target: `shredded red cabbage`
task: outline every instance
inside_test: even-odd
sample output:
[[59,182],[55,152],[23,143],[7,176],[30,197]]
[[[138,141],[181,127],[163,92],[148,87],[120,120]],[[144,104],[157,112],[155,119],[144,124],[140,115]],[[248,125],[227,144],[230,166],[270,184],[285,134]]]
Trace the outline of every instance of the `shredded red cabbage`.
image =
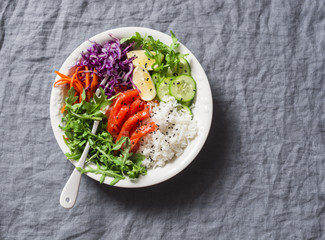
[[133,87],[132,80],[132,76],[133,66],[132,61],[135,59],[133,58],[128,59],[126,55],[127,52],[132,49],[133,44],[120,44],[119,39],[112,35],[109,35],[114,39],[107,42],[103,45],[101,45],[95,42],[92,46],[87,49],[87,52],[81,52],[82,59],[77,63],[77,66],[87,66],[92,71],[97,70],[97,74],[101,79],[108,78],[108,85],[106,86],[98,85],[104,89],[108,99],[116,94],[116,89],[121,87],[129,89]]

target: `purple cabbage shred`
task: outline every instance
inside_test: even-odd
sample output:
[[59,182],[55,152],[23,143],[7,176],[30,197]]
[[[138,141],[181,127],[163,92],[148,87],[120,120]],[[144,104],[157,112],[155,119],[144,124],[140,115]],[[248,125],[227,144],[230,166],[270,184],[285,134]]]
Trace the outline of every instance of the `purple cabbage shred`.
[[107,42],[103,45],[101,45],[95,42],[92,46],[87,49],[87,52],[81,52],[82,59],[77,63],[77,66],[87,66],[92,71],[97,70],[97,74],[100,78],[100,81],[107,77],[109,83],[104,86],[99,84],[98,86],[103,88],[108,98],[113,97],[116,93],[115,88],[121,88],[121,87],[129,89],[133,88],[132,76],[133,66],[132,61],[135,59],[133,58],[128,59],[126,53],[131,50],[132,50],[133,44],[120,44],[119,39],[112,35],[109,35],[114,39]]

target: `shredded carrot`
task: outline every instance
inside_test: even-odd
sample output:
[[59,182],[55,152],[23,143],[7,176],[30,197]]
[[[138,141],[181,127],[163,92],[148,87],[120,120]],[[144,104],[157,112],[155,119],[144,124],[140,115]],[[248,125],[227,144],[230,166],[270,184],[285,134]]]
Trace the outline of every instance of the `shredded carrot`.
[[86,101],[89,101],[91,99],[91,95],[90,91],[86,91]]
[[64,106],[62,107],[60,112],[63,114],[65,111],[65,109],[66,105],[62,105]]
[[63,79],[59,80],[53,85],[56,87],[70,82],[71,81],[65,80],[61,80]]
[[86,65],[85,67],[86,72],[87,70],[86,74],[85,83],[85,88],[88,88],[90,83],[90,73],[88,71],[88,67]]
[[76,73],[74,73],[74,74],[70,81],[70,86],[68,87],[72,88],[74,85],[74,80]]
[[[73,87],[75,88],[75,96],[78,96],[78,100],[77,101],[75,101],[80,103],[82,101],[82,97],[83,89],[85,89],[86,93],[86,101],[88,101],[92,98],[97,86],[99,82],[98,79],[97,71],[95,68],[93,71],[86,66],[84,67],[77,67],[74,72],[72,76],[72,77],[67,76],[57,71],[54,72],[62,78],[60,79],[54,83],[54,87],[57,87],[61,85],[67,85],[69,89]],[[62,114],[65,110],[65,106],[64,105],[61,110]]]
[[75,80],[74,83],[74,85],[73,85],[77,92],[79,92],[81,95],[83,87],[82,83],[78,80]]
[[54,72],[56,73],[62,78],[69,78],[69,77],[57,71]]

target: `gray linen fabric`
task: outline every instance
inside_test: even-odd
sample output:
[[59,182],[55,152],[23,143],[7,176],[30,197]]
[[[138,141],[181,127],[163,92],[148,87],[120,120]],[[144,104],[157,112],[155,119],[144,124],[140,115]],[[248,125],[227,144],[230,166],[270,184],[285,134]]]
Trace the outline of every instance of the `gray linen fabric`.
[[[325,1],[284,1],[280,0],[236,1],[189,0],[185,1],[53,1],[1,0],[0,5],[0,172],[0,239],[324,239],[325,223],[325,104],[324,64],[325,30]],[[214,109],[212,128],[206,144],[194,162],[181,173],[170,180],[158,185],[141,189],[123,189],[102,185],[86,177],[82,179],[79,197],[75,207],[68,211],[59,206],[59,195],[73,168],[60,151],[52,132],[49,115],[49,104],[51,87],[57,70],[72,51],[86,39],[102,31],[123,26],[135,26],[148,27],[167,33],[171,30],[196,56],[207,73],[213,93]]]

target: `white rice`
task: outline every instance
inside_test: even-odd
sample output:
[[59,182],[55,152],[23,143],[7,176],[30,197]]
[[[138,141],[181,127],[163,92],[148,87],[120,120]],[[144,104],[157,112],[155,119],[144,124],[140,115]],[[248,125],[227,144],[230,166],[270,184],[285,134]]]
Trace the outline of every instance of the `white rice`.
[[191,120],[191,116],[187,110],[177,110],[177,106],[178,104],[174,97],[167,96],[158,104],[152,104],[152,120],[160,127],[153,133],[149,134],[142,140],[138,151],[147,158],[141,163],[147,168],[164,166],[167,162],[181,155],[190,142],[192,140],[196,137],[198,129],[197,124],[195,120]]

